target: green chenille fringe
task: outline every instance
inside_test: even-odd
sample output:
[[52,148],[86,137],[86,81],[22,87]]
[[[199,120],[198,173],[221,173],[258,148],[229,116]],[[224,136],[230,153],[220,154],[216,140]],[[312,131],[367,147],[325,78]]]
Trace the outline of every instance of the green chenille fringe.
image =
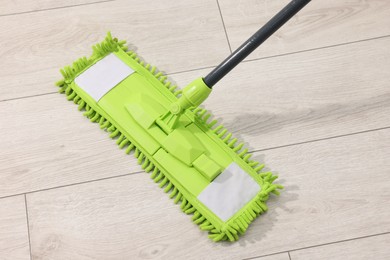
[[77,75],[90,66],[107,55],[118,50],[119,47],[126,52],[129,56],[147,69],[167,88],[177,97],[181,95],[181,90],[177,90],[177,86],[167,80],[167,76],[157,70],[157,68],[141,60],[135,52],[129,51],[125,45],[126,41],[119,41],[108,33],[104,41],[97,45],[93,46],[93,52],[90,58],[83,57],[74,62],[72,66],[67,66],[60,71],[64,78],[55,84],[60,87],[59,93],[65,93],[68,100],[71,100],[78,105],[78,110],[83,111],[85,116],[89,118],[91,122],[99,123],[101,129],[107,130],[111,138],[117,138],[116,143],[128,154],[134,150],[134,155],[138,160],[138,162],[146,172],[152,172],[150,176],[166,193],[170,193],[169,197],[174,200],[176,204],[180,202],[182,211],[187,214],[193,214],[192,218],[193,222],[199,225],[201,230],[205,230],[209,232],[209,236],[212,240],[217,241],[225,240],[234,241],[238,240],[239,236],[245,233],[250,223],[259,215],[267,211],[266,201],[267,201],[270,193],[279,195],[278,189],[283,189],[282,185],[272,183],[278,178],[270,172],[261,172],[264,166],[257,161],[249,160],[252,154],[248,153],[248,149],[244,147],[244,143],[237,144],[238,140],[232,137],[232,133],[228,132],[222,125],[217,126],[217,121],[215,120],[208,122],[211,115],[207,110],[199,107],[192,110],[200,121],[209,128],[231,149],[235,152],[251,167],[259,174],[255,177],[256,181],[261,185],[261,190],[257,196],[239,212],[240,214],[232,218],[221,227],[216,227],[192,205],[188,201],[181,192],[157,166],[147,158],[143,152],[138,148],[122,133],[109,120],[105,118],[87,104],[72,88],[70,83],[74,80]]

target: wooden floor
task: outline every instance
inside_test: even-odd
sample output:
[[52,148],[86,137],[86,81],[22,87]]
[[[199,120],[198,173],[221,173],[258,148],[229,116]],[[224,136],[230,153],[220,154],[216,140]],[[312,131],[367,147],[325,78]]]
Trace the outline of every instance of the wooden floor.
[[245,235],[236,243],[213,243],[142,171],[132,156],[125,155],[107,135],[78,112],[75,106],[58,93],[53,83],[60,78],[59,69],[77,58],[91,53],[90,46],[103,39],[108,29],[119,38],[128,40],[130,47],[137,50],[145,60],[156,65],[181,86],[208,72],[284,5],[288,0],[191,0],[141,1],[109,0],[42,0],[30,1],[14,0],[0,2],[0,259],[251,259],[274,260],[349,259],[390,259],[390,2],[386,0],[314,0],[308,6],[216,86],[205,106],[232,131],[248,144],[255,158],[266,163],[267,167],[278,174],[285,190],[280,197],[271,197],[269,204],[269,212],[257,219]]

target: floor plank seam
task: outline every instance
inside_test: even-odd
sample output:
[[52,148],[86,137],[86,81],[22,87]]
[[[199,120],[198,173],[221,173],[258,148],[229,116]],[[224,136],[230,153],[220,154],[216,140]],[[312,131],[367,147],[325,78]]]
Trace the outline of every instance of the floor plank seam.
[[390,35],[384,35],[376,37],[363,39],[354,41],[336,44],[330,45],[314,48],[306,49],[298,51],[285,53],[269,56],[251,59],[247,59],[242,61],[243,63],[256,61],[285,56],[297,54],[325,49],[328,49],[343,46],[355,44],[363,42],[372,41],[386,38],[390,37]]
[[208,66],[192,69],[177,71],[172,72],[167,74],[169,76],[173,75],[178,74],[184,73],[197,71],[207,69],[212,69],[216,67],[218,65],[211,65],[213,66]]
[[230,52],[231,54],[232,52],[232,50],[228,35],[224,20],[222,13],[222,11],[220,7],[219,0],[216,0],[216,1],[220,15],[221,19],[225,34],[228,45]]
[[[347,45],[351,44],[355,44],[361,42],[376,40],[385,38],[390,37],[390,35],[384,35],[382,36],[370,38],[354,41],[326,46],[324,46],[316,48],[312,48],[294,52],[282,53],[284,54],[269,56],[251,59],[248,59],[241,62],[250,62],[277,57],[286,56],[296,54],[313,51],[330,48]],[[178,71],[174,71],[170,73],[167,73],[168,76],[178,74],[197,71],[207,69],[211,69],[215,68],[218,64],[210,66],[209,66],[191,69]]]
[[[313,51],[341,46],[363,42],[368,41],[376,40],[390,37],[390,35],[386,35],[382,36],[350,42],[332,45],[309,49],[299,51],[295,52],[286,53],[278,55],[263,57],[255,59],[250,59],[242,61],[243,62],[252,62],[267,59],[278,57],[286,56],[296,54]],[[216,67],[218,65],[214,65],[212,66],[202,67],[198,68],[180,71],[173,72],[171,73],[167,73],[167,76],[189,72],[200,71],[198,70],[208,69],[212,69]],[[26,96],[11,98],[0,100],[0,102],[4,102],[22,99],[40,96],[52,94],[56,93],[58,92],[48,92],[46,93]],[[105,2],[117,1],[115,0],[109,0]],[[230,49],[230,44],[228,38],[227,39]],[[98,3],[103,3],[101,2],[95,2]]]
[[36,97],[48,95],[56,94],[59,92],[57,91],[53,92],[49,92],[40,94],[25,96],[12,98],[1,100],[0,101],[0,102],[4,102],[18,100],[23,99]]
[[262,255],[256,256],[251,257],[242,259],[243,260],[250,260],[258,258],[267,257],[276,255],[284,253],[286,253],[289,251],[283,251],[275,253],[274,253]]
[[29,247],[30,260],[32,259],[32,255],[31,240],[30,232],[29,217],[28,212],[27,199],[26,194],[24,194],[25,208],[26,219],[27,231]]
[[262,149],[255,150],[248,152],[251,153],[266,151],[271,150],[288,147],[300,145],[317,142],[323,141],[351,136],[355,135],[368,133],[382,130],[389,129],[390,127],[390,126],[385,126],[387,127],[384,127],[372,129],[356,132],[345,134],[339,135],[323,138],[315,139],[302,142],[295,143],[284,145],[278,146]]
[[[124,177],[137,174],[144,173],[144,171],[137,171],[135,172],[130,173],[114,176],[113,176],[102,178],[91,180],[80,182],[64,185],[43,189],[35,190],[22,193],[14,194],[1,197],[0,198],[1,199],[3,199],[11,197],[25,194],[29,194],[46,191],[56,189],[63,188],[71,186],[79,185],[88,183],[101,181],[111,179]],[[388,129],[390,128],[390,126],[387,127],[379,128],[352,133],[348,134],[335,136],[326,138],[312,140],[304,142],[297,143],[280,146],[269,148],[250,151],[247,153],[252,153],[266,151],[276,149],[293,146],[311,143],[338,138],[342,138],[348,136],[367,133],[372,132]]]
[[289,250],[289,252],[297,251],[307,249],[313,248],[330,245],[346,242],[357,240],[364,239],[368,238],[373,237],[381,236],[390,234],[390,231],[385,232],[379,233],[364,236],[347,239],[337,241],[326,243],[310,246],[294,249]]
[[386,235],[390,234],[390,230],[386,232],[378,233],[364,236],[347,239],[331,242],[320,244],[304,247],[286,250],[284,251],[277,252],[270,254],[254,256],[253,257],[242,259],[245,260],[249,260],[261,257],[265,257],[275,255],[284,253],[288,253],[290,257],[290,252],[291,252],[308,249],[313,248],[330,245],[347,242],[356,240],[369,238],[371,237],[375,237],[379,236]]
[[120,175],[107,177],[103,178],[96,179],[80,182],[64,185],[57,186],[48,188],[30,191],[22,193],[14,194],[1,197],[0,196],[0,200],[12,197],[19,196],[24,194],[27,195],[35,193],[47,191],[57,189],[69,187],[79,185],[95,182],[101,181],[118,178],[124,177],[136,174],[145,173],[145,171],[138,171],[130,173]]
[[61,9],[77,7],[82,6],[97,4],[110,2],[117,1],[115,0],[102,0],[104,1],[99,1],[88,3],[77,4],[73,5],[56,7],[43,9],[37,10],[28,11],[15,13],[5,14],[1,14],[0,17],[14,16],[19,15],[27,14],[39,12],[49,11]]

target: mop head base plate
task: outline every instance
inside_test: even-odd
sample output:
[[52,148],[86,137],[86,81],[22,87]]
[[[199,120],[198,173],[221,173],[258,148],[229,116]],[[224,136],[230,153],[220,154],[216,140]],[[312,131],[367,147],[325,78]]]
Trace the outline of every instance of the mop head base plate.
[[158,122],[169,110],[171,104],[177,101],[181,94],[181,90],[167,80],[166,76],[155,67],[142,61],[134,51],[128,51],[124,41],[119,41],[108,34],[103,42],[94,46],[91,58],[83,57],[60,71],[64,78],[57,83],[61,93],[65,93],[68,100],[72,100],[84,114],[88,118],[110,133],[110,137],[115,139],[120,148],[125,149],[128,154],[133,151],[139,163],[146,172],[150,172],[151,178],[177,203],[186,214],[192,214],[192,219],[203,230],[208,231],[209,237],[215,241],[227,240],[235,241],[245,232],[252,221],[267,210],[266,202],[270,193],[278,194],[282,186],[273,182],[277,177],[270,172],[262,172],[264,165],[251,159],[251,153],[221,125],[217,125],[217,120],[210,120],[211,114],[206,110],[200,107],[187,109],[179,119],[174,129],[168,132],[161,128]]

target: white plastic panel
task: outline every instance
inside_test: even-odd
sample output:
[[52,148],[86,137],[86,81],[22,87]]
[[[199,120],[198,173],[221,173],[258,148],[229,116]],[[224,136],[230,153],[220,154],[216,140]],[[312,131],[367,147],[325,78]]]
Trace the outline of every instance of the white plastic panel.
[[233,162],[218,176],[198,195],[198,199],[219,217],[221,220],[226,221],[229,219],[252,199],[255,197],[260,190],[259,184],[237,164]]
[[99,101],[102,97],[123,80],[134,72],[131,68],[118,58],[115,54],[111,53],[93,65],[77,77],[75,79],[75,83],[94,99],[95,101]]

